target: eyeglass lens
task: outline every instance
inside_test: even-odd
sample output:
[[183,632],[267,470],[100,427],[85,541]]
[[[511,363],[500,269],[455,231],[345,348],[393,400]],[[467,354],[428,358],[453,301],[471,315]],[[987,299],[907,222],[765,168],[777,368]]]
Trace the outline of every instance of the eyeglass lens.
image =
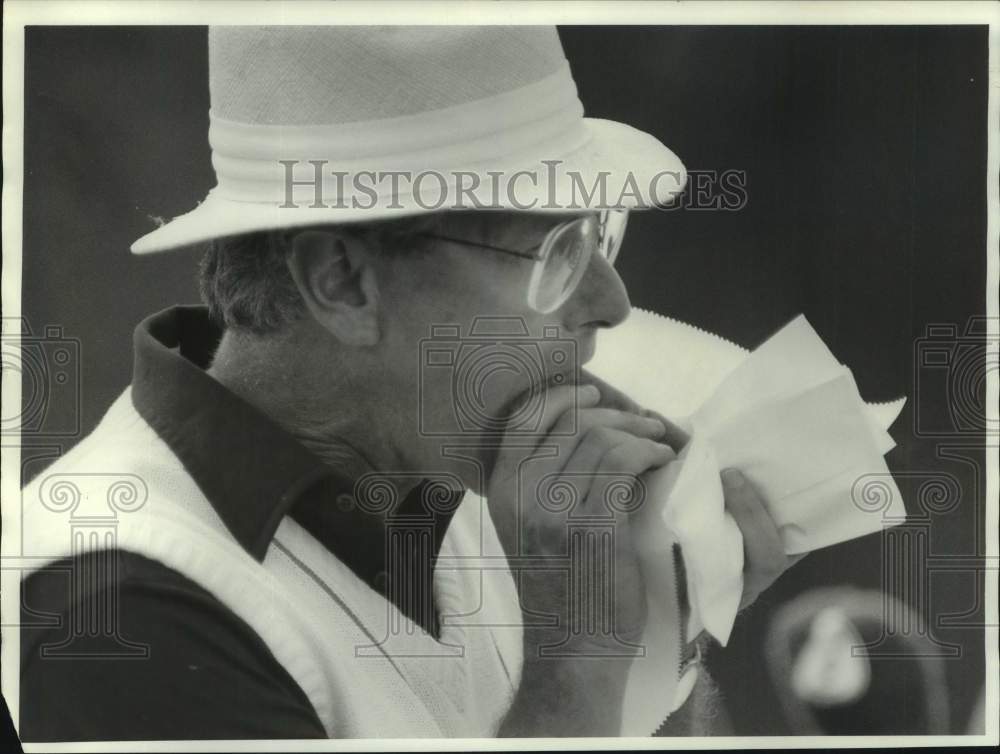
[[620,249],[628,219],[628,212],[624,210],[612,210],[602,213],[601,221],[601,252],[610,263],[614,263]]
[[536,295],[536,307],[543,312],[552,311],[564,302],[576,287],[585,270],[590,257],[597,243],[597,223],[592,216],[560,227],[549,241],[540,273]]
[[620,249],[629,212],[622,210],[611,210],[601,214],[600,220],[591,215],[560,227],[548,241],[539,273],[533,285],[533,305],[539,311],[545,313],[552,311],[565,302],[575,289],[586,270],[592,254],[596,250],[613,265]]

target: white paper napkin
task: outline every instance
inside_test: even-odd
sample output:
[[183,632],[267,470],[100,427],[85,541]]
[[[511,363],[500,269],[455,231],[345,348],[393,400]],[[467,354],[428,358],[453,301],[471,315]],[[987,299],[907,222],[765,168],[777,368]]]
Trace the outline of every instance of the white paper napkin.
[[[642,514],[647,542],[657,530],[676,539],[682,547],[692,610],[687,634],[693,638],[704,628],[725,646],[743,593],[743,539],[734,519],[725,510],[720,470],[737,467],[761,494],[776,522],[787,554],[803,553],[877,531],[904,520],[906,510],[882,456],[895,445],[886,431],[905,401],[868,405],[861,398],[850,370],[838,362],[803,316],[799,316],[750,354],[705,332],[644,312],[635,312],[620,335],[611,330],[599,341],[598,356],[588,369],[645,406],[677,420],[681,393],[696,394],[682,423],[692,437],[675,462],[646,475],[647,504]],[[877,473],[886,504],[877,511],[859,503],[857,481]]]

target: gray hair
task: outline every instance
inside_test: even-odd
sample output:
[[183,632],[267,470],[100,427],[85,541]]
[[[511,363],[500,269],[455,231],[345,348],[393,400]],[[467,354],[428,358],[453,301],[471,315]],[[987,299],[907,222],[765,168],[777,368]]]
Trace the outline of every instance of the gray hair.
[[[302,318],[306,312],[305,305],[288,268],[287,259],[293,237],[306,228],[262,231],[214,239],[208,243],[199,267],[199,285],[202,301],[207,305],[211,317],[225,328],[260,335],[274,334]],[[441,222],[441,215],[423,215],[371,224],[345,226],[380,253],[417,253],[426,248],[418,234],[433,232]]]

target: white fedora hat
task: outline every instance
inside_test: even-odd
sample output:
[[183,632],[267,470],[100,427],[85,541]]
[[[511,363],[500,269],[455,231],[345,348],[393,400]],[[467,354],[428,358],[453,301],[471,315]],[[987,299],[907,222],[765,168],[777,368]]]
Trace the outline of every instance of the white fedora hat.
[[177,248],[213,238],[267,229],[376,220],[446,209],[510,209],[542,212],[615,207],[642,208],[667,204],[683,189],[686,175],[681,161],[655,138],[621,123],[585,117],[555,27],[466,26],[370,27],[230,26],[209,29],[210,119],[209,138],[217,184],[196,208],[135,241],[131,251],[140,254]]

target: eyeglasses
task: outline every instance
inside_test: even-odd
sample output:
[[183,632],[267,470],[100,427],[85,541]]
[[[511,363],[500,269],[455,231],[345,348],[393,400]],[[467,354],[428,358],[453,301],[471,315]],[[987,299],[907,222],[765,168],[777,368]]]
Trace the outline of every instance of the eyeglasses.
[[594,253],[598,253],[613,265],[619,253],[628,218],[628,210],[604,210],[599,216],[592,214],[584,215],[556,225],[546,235],[540,244],[525,251],[519,251],[432,233],[422,233],[418,235],[463,245],[482,248],[534,261],[528,292],[528,304],[539,313],[549,313],[557,309],[569,299],[583,277]]

